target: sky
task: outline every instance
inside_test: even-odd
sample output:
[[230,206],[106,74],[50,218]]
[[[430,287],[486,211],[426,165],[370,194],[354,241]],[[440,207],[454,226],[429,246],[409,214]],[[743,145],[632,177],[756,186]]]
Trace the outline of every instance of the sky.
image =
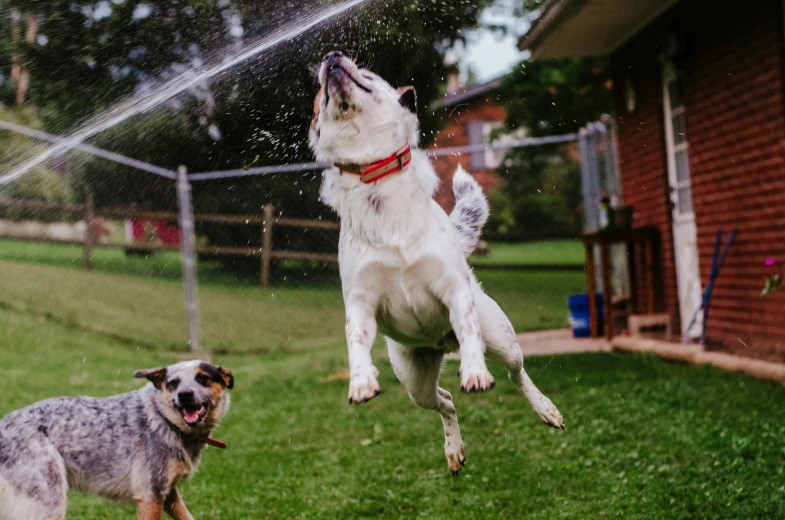
[[523,19],[513,16],[514,5],[520,0],[496,0],[492,6],[485,9],[481,15],[481,24],[488,24],[501,25],[507,27],[507,34],[482,28],[466,32],[466,47],[459,43],[451,52],[449,56],[453,59],[457,59],[460,65],[462,79],[465,79],[469,68],[475,73],[478,82],[488,81],[506,73],[526,55],[517,49],[517,42],[520,36],[525,33],[528,28],[528,23]]

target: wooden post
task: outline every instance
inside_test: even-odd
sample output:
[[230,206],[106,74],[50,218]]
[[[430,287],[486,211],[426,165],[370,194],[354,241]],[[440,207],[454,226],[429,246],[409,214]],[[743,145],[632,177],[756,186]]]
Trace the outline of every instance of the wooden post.
[[94,200],[92,192],[88,192],[84,206],[84,211],[85,233],[83,245],[83,263],[84,269],[89,271],[92,266],[92,248],[94,241],[95,234],[94,223]]
[[654,314],[655,310],[655,294],[654,281],[653,258],[653,248],[652,239],[648,238],[645,243],[644,248],[644,269],[646,278],[647,294],[647,314]]
[[613,338],[613,316],[612,287],[611,274],[610,251],[610,245],[602,243],[600,252],[601,261],[601,268],[603,288],[603,295],[605,315],[604,323],[606,339],[609,341]]
[[269,281],[272,246],[272,237],[274,214],[274,209],[271,203],[264,206],[264,219],[262,225],[262,245],[261,268],[261,287],[266,289],[269,285]]
[[589,305],[589,314],[590,334],[592,338],[598,337],[598,311],[596,303],[596,273],[594,260],[593,245],[587,243],[585,245],[586,257],[586,266],[588,287]]
[[638,314],[637,272],[636,249],[636,242],[626,242],[627,260],[627,264],[630,298],[631,314]]

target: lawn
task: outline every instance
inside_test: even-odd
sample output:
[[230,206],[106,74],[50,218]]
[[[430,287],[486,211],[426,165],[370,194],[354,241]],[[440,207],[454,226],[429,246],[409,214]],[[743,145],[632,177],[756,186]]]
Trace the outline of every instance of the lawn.
[[[232,408],[215,437],[229,443],[229,450],[207,449],[200,472],[180,489],[196,518],[237,519],[400,517],[451,518],[707,518],[780,518],[785,507],[785,391],[782,386],[703,366],[672,365],[650,356],[604,354],[527,358],[527,372],[560,408],[566,419],[566,431],[551,430],[542,425],[497,365],[490,365],[498,384],[490,393],[467,395],[459,393],[456,362],[447,362],[443,384],[455,397],[469,461],[459,478],[450,477],[443,456],[441,423],[436,413],[417,409],[397,382],[380,345],[373,350],[383,394],[367,404],[353,408],[346,404],[347,382],[341,377],[346,363],[341,296],[335,281],[262,290],[247,280],[231,278],[209,263],[200,263],[200,297],[204,344],[214,352],[214,361],[234,369],[236,377]],[[186,335],[177,255],[127,259],[118,251],[97,249],[93,273],[82,272],[79,248],[0,241],[0,393],[0,414],[54,395],[110,395],[141,386],[131,375],[134,369],[170,364],[184,355]],[[479,271],[484,287],[507,309],[518,331],[564,325],[566,294],[584,289],[583,272]],[[134,518],[133,508],[120,509],[104,500],[73,493],[69,518],[96,519]]]
[[540,241],[511,243],[499,242],[488,242],[488,256],[470,256],[470,263],[474,265],[522,265],[526,266],[545,265],[560,265],[581,266],[585,265],[585,253],[581,242],[577,240],[546,240]]
[[[86,329],[118,337],[143,347],[158,346],[173,350],[186,346],[183,298],[178,254],[169,253],[148,257],[126,257],[121,250],[97,248],[93,260],[94,270],[88,273],[81,269],[81,251],[80,247],[0,240],[0,307],[27,312]],[[312,285],[281,282],[270,289],[260,290],[252,280],[235,278],[209,262],[199,262],[199,286],[203,343],[210,350],[252,352],[319,347],[343,340],[343,305],[338,280],[317,280]],[[585,290],[585,275],[581,272],[508,272],[482,271],[477,273],[487,290],[508,313],[517,330],[524,331],[567,326],[567,295]]]
[[[215,360],[235,370],[236,377],[232,408],[214,436],[230,444],[226,451],[208,448],[198,475],[180,487],[195,518],[235,519],[342,518],[376,517],[582,519],[607,517],[680,519],[780,518],[785,504],[785,423],[785,392],[781,386],[702,366],[668,364],[649,356],[602,354],[527,359],[528,373],[562,410],[568,427],[563,432],[544,428],[496,365],[490,367],[499,382],[491,393],[460,395],[455,362],[448,362],[442,383],[455,397],[467,451],[468,465],[457,479],[449,475],[443,458],[441,425],[437,414],[415,408],[396,379],[380,348],[375,353],[383,394],[359,408],[346,405],[347,381],[328,377],[341,371],[345,364],[345,347],[339,341],[322,348],[264,355],[218,355]],[[130,376],[134,369],[171,363],[177,355],[164,349],[141,349],[102,335],[27,314],[0,309],[1,415],[39,399],[62,394],[111,395],[142,384]],[[87,520],[134,518],[133,508],[120,508],[103,500],[72,493],[68,517]]]

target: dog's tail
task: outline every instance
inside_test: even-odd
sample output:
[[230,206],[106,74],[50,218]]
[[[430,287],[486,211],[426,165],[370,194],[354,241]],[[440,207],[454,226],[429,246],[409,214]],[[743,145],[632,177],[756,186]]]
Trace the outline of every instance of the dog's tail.
[[479,241],[482,229],[489,217],[489,208],[487,200],[479,184],[459,165],[453,177],[453,190],[456,201],[455,207],[449,216],[451,222],[459,237],[461,248],[467,257],[473,252]]

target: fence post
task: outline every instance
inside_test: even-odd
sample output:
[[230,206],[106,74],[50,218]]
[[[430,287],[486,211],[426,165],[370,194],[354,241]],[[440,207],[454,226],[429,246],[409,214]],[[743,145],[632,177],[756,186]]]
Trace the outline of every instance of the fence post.
[[261,287],[266,289],[269,285],[269,281],[272,246],[272,236],[274,216],[274,207],[269,203],[264,206],[264,217],[262,227],[262,245],[261,268]]
[[92,192],[88,192],[84,206],[84,212],[85,232],[83,244],[83,263],[84,269],[89,271],[92,266],[92,248],[95,234],[94,231],[94,198]]
[[178,203],[180,214],[181,242],[181,257],[183,269],[183,277],[188,325],[189,342],[192,353],[200,351],[197,282],[194,223],[192,209],[191,188],[187,176],[187,168],[181,165],[178,169],[177,183]]

